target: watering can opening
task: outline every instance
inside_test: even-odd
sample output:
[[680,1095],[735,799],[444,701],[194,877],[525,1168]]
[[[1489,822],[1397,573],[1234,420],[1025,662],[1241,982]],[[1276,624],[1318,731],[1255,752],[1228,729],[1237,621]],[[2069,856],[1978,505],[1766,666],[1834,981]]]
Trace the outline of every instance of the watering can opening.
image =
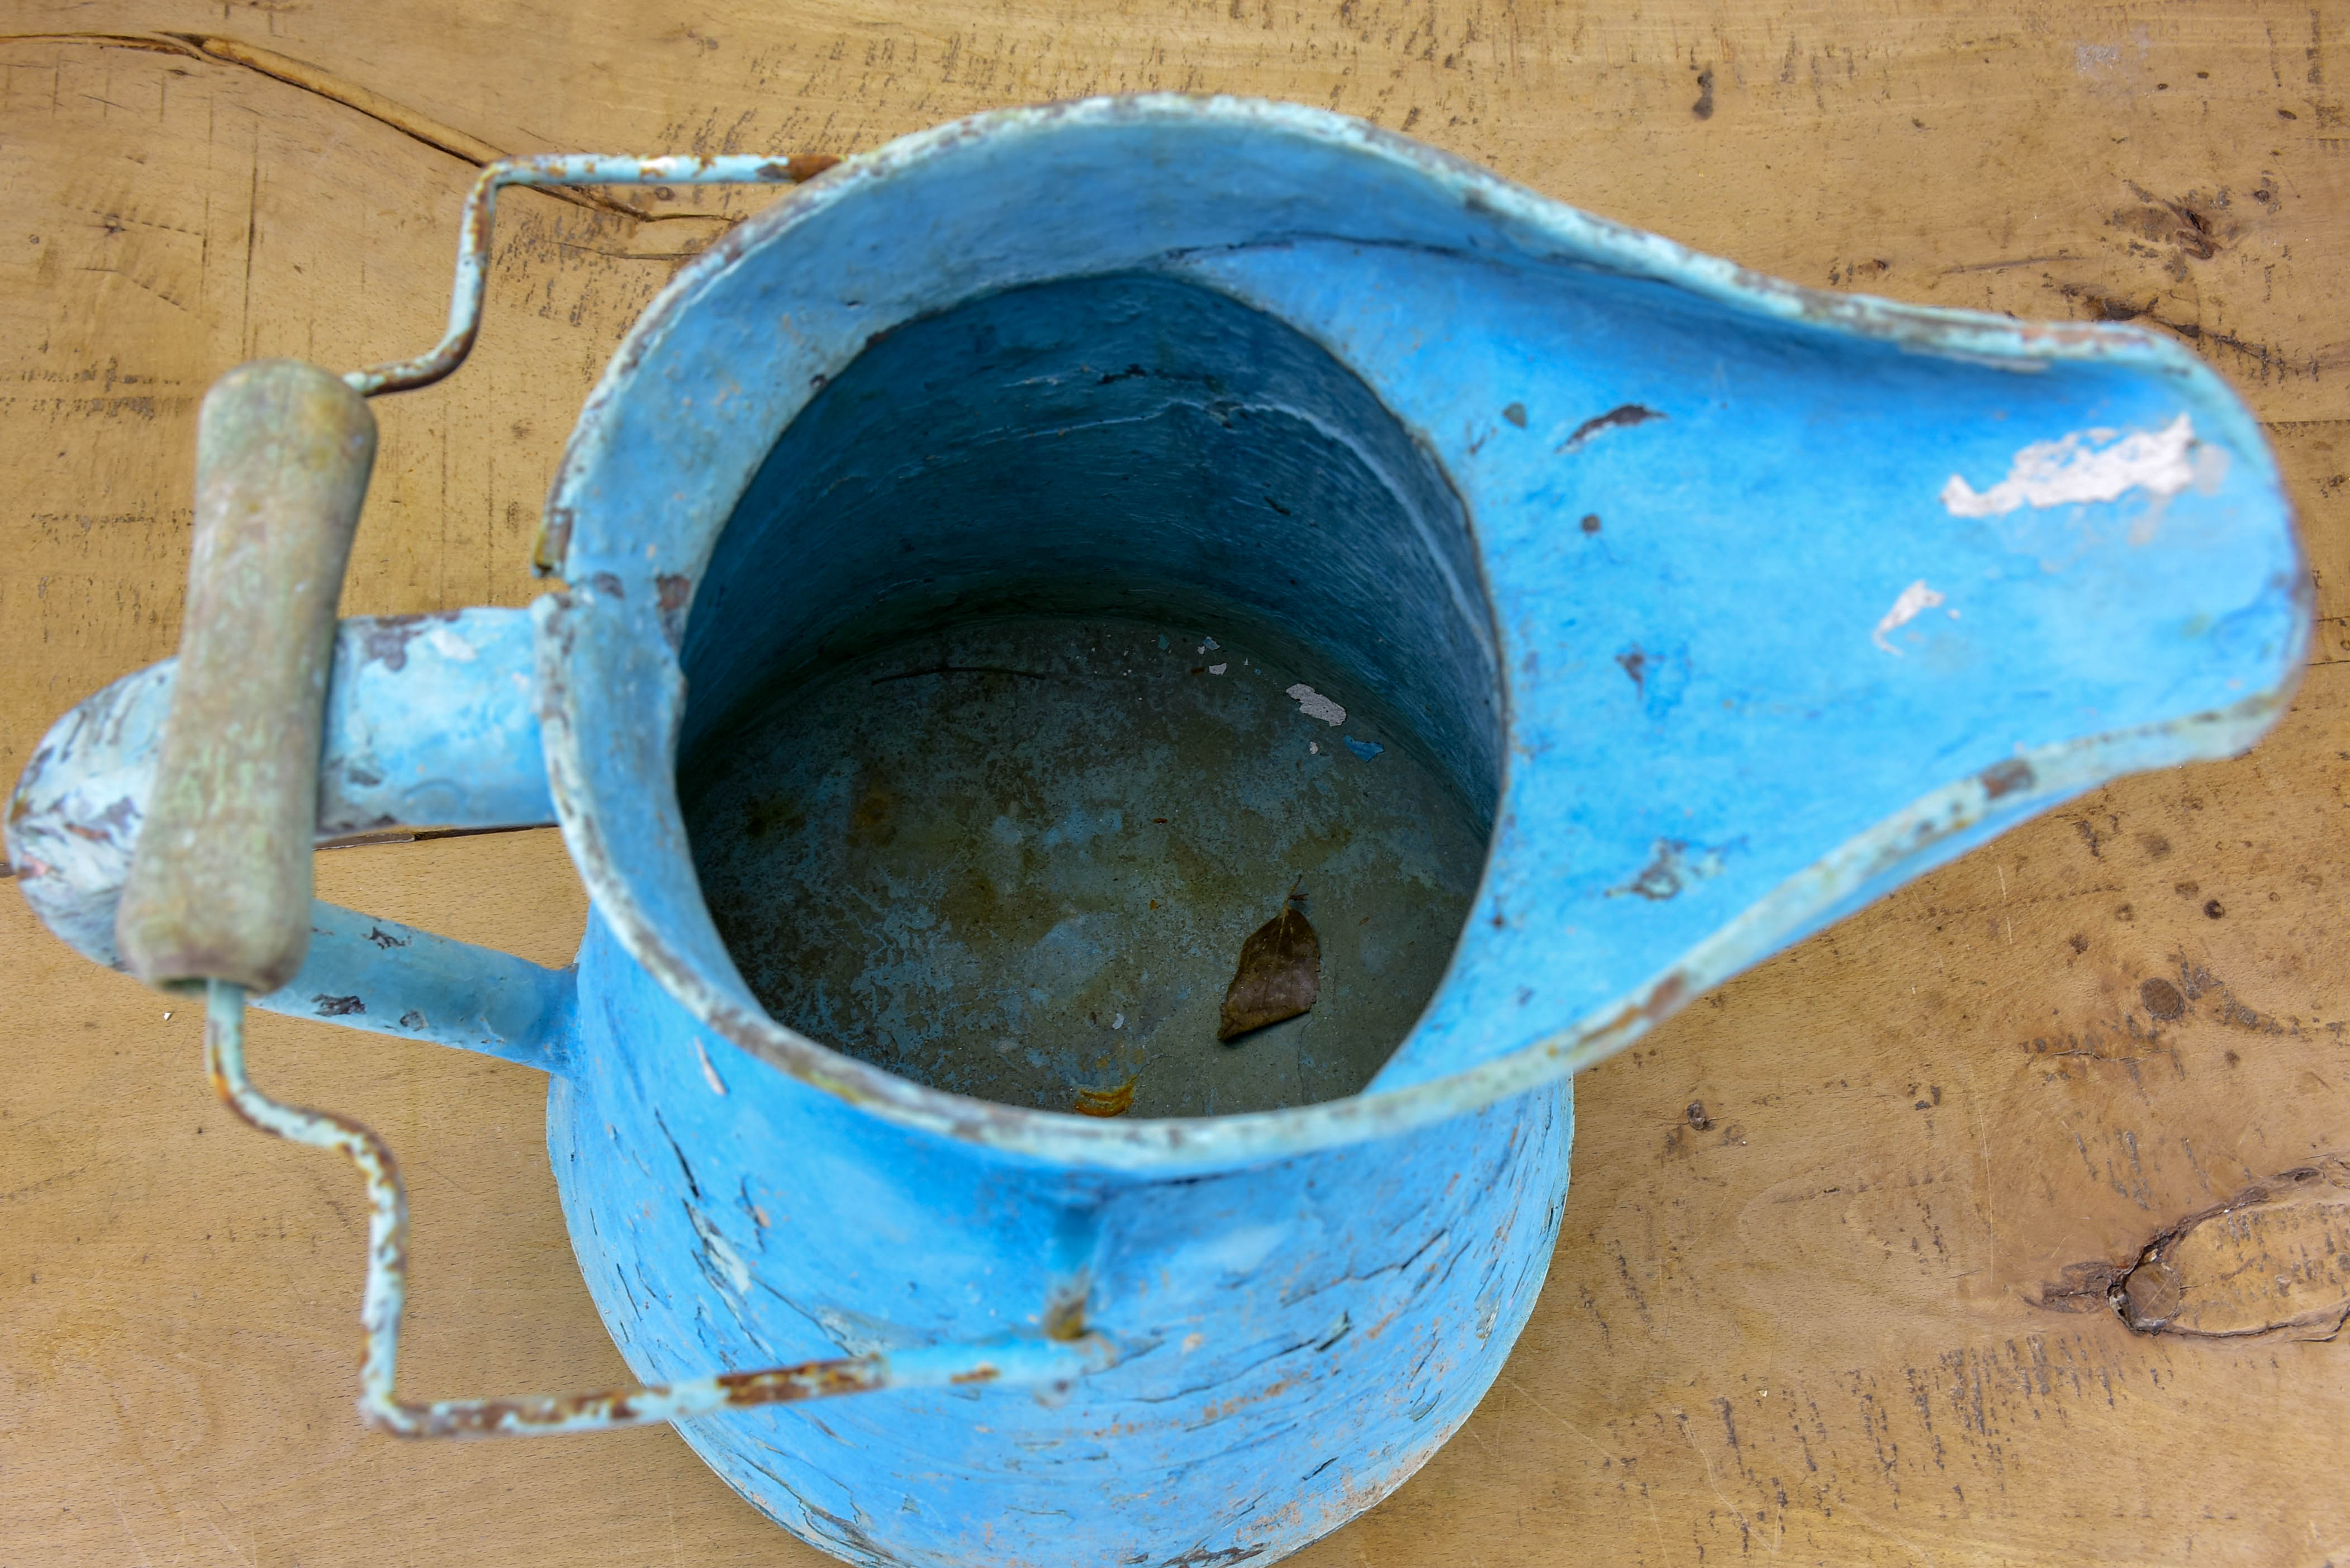
[[[1442,977],[1479,882],[1501,786],[1503,707],[1491,615],[1464,508],[1435,458],[1348,368],[1293,327],[1193,282],[1131,272],[1043,283],[987,295],[880,334],[787,425],[732,514],[695,599],[680,652],[689,695],[680,739],[679,794],[703,893],[737,970],[778,1023],[924,1085],[1031,1108],[1183,1117],[1274,1109],[1358,1093],[1412,1027]],[[1312,1008],[1224,1044],[1218,1018],[1242,946],[1295,893],[1319,938]]]
[[[1474,1111],[1606,1057],[1708,987],[1998,832],[2121,773],[2241,750],[2278,711],[2307,623],[2288,513],[2250,415],[2181,350],[2118,327],[2017,322],[1802,291],[1554,204],[1418,145],[1296,106],[1148,97],[1012,111],[925,133],[848,162],[716,243],[650,307],[587,404],[550,494],[537,560],[567,586],[533,608],[539,716],[551,798],[608,936],[711,1034],[884,1122],[1038,1158],[1155,1172],[1335,1147]],[[1019,702],[970,683],[1030,680],[1052,622],[1076,619],[1065,660],[1180,649],[1204,667],[1207,639],[1347,714],[1307,741],[1378,743],[1457,799],[1483,857],[1471,919],[1426,917],[1451,950],[1434,994],[1359,1094],[1292,1080],[1262,1112],[1137,1095],[1116,1124],[1068,1114],[1124,1084],[1118,1054],[1073,1059],[1069,1102],[924,1055],[945,1033],[930,1003],[1040,1002],[1082,992],[1103,944],[1055,901],[1024,931],[1072,965],[1013,996],[1014,969],[955,949],[951,885],[862,888],[797,1012],[761,969],[756,908],[728,908],[725,837],[748,834],[759,738],[816,782],[855,749],[794,744],[785,711],[839,740],[824,701],[919,754],[917,717],[1033,736]],[[1227,944],[1300,889],[1329,949],[1311,1031],[1335,1021],[1342,979],[1330,891],[1288,858],[1220,912]],[[889,830],[889,800],[844,768],[825,856]],[[956,854],[1054,830],[1035,814],[970,809],[938,831]],[[1028,1041],[999,1015],[971,1037],[1024,1058]],[[1180,826],[1149,801],[1118,806],[1119,829]],[[920,670],[1000,664],[1003,677]]]

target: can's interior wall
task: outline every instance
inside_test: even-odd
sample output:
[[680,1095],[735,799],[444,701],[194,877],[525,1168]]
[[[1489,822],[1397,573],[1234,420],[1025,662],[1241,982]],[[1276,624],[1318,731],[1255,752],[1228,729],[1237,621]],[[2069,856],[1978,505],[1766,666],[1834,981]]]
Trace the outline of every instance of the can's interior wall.
[[1499,794],[1503,725],[1492,628],[1464,510],[1433,459],[1357,377],[1318,345],[1278,320],[1196,285],[1147,274],[1038,284],[979,299],[882,335],[789,425],[744,495],[697,589],[681,655],[692,691],[679,753],[690,775],[701,743],[743,702],[914,632],[1002,613],[1104,614],[1163,622],[1246,624],[1253,639],[1298,670],[1347,682],[1394,712],[1403,742],[1420,751],[1488,826]]

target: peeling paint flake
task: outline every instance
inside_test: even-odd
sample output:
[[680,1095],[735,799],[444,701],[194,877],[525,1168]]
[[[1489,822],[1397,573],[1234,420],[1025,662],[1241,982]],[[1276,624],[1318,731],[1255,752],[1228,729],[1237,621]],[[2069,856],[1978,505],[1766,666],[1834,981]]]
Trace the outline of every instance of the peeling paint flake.
[[2007,479],[1979,493],[1960,474],[1951,475],[1939,497],[1951,515],[1964,517],[2002,516],[2027,505],[2036,508],[2116,501],[2133,489],[2143,489],[2158,501],[2178,493],[2198,480],[2197,465],[2190,454],[2197,442],[2189,416],[2183,413],[2159,431],[2137,431],[2116,440],[2116,432],[2106,430],[2079,431],[2058,441],[2032,443],[2016,452]]
[[1555,450],[1562,454],[1581,449],[1591,438],[1607,430],[1631,426],[1668,417],[1660,411],[1638,403],[1626,403],[1583,421]]
[[1872,639],[1880,649],[1898,657],[1902,651],[1887,640],[1887,634],[1912,620],[1925,610],[1940,606],[1946,601],[1943,595],[1931,589],[1922,577],[1904,589],[1877,625]]
[[431,627],[418,640],[441,658],[454,662],[473,662],[478,657],[478,650],[473,643],[445,625]]
[[1657,903],[1675,898],[1693,883],[1718,876],[1725,869],[1725,854],[1744,847],[1743,837],[1715,846],[1693,846],[1688,840],[1660,839],[1656,842],[1651,861],[1628,883],[1607,890],[1607,897],[1636,896]]
[[702,1073],[707,1085],[715,1095],[723,1097],[729,1092],[717,1072],[702,1040],[698,1037],[693,1041]]
[[1318,692],[1310,685],[1301,682],[1288,687],[1285,694],[1299,703],[1301,711],[1308,716],[1318,719],[1334,727],[1343,724],[1347,712],[1342,706]]

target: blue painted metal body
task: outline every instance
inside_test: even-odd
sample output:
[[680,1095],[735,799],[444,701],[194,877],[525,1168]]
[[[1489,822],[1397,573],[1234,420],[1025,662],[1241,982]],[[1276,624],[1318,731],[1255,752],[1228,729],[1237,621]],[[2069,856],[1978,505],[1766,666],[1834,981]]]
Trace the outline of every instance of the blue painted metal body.
[[[907,1391],[681,1422],[686,1438],[746,1497],[802,1537],[859,1563],[1215,1563],[1272,1561],[1379,1499],[1435,1449],[1488,1386],[1534,1302],[1558,1225],[1572,1115],[1565,1077],[1732,972],[2013,822],[2120,773],[2241,750],[2282,711],[2308,632],[2301,566],[2273,465],[2243,407],[2183,350],[2126,327],[2033,325],[1797,290],[1555,205],[1415,144],[1314,110],[1151,98],[1016,111],[940,129],[854,160],[725,237],[653,306],[590,399],[549,501],[546,552],[570,587],[517,618],[483,610],[403,635],[403,660],[338,659],[321,828],[559,819],[596,906],[577,969],[560,975],[323,909],[309,969],[270,1005],[484,1049],[553,1070],[547,1141],[584,1275],[634,1371],[649,1378],[1033,1330],[1074,1291],[1118,1359],[1055,1397],[1013,1388]],[[880,336],[1009,288],[1128,275],[1212,294],[1301,333],[1357,377],[1451,493],[1399,504],[1399,567],[1357,596],[1264,604],[1340,643],[1462,610],[1455,669],[1384,673],[1438,728],[1489,680],[1490,719],[1463,722],[1450,762],[1499,802],[1483,888],[1436,1001],[1364,1096],[1199,1121],[1095,1121],[961,1098],[897,1078],[777,1024],[743,986],[701,900],[675,783],[677,742],[723,704],[740,638],[697,631],[705,603],[754,604],[767,663],[820,643],[831,618],[913,589],[884,570],[720,543],[794,419]],[[86,953],[112,961],[103,845],[79,830],[112,810],[126,858],[165,676],[147,671],[61,721],[21,786],[8,841],[28,898]],[[1363,462],[1409,491],[1373,442]]]

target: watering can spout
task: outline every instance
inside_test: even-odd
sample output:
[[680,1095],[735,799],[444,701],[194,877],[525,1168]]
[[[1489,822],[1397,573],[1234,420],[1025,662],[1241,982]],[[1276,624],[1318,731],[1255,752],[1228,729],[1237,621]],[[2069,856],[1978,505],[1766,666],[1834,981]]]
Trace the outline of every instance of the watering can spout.
[[[2241,753],[2278,720],[2297,683],[2310,632],[2310,590],[2280,483],[2256,425],[2235,396],[2182,349],[2132,328],[2022,327],[1874,301],[1810,296],[1806,319],[1787,320],[1773,285],[1738,297],[1674,299],[1671,317],[1608,315],[1652,341],[1592,346],[1550,329],[1537,381],[1583,389],[1533,452],[1494,464],[1487,454],[1518,432],[1507,409],[1482,451],[1461,442],[1454,472],[1473,499],[1510,686],[1510,765],[1486,879],[1446,986],[1373,1090],[1404,1089],[1461,1072],[1570,1071],[1611,1053],[1715,983],[2006,828],[2126,773]],[[1575,296],[1631,286],[1557,282],[1552,322],[1576,315]]]
[[[682,667],[694,682],[681,742],[884,597],[1084,567],[1110,583],[1181,578],[1323,651],[1452,779],[1492,832],[1482,881],[1443,982],[1355,1115],[1310,1106],[1283,1134],[1315,1139],[1468,1108],[1594,1062],[1727,975],[1989,836],[2119,774],[2242,750],[2283,711],[2309,635],[2306,577],[2273,461],[2242,401],[2183,347],[2120,323],[2042,323],[1801,288],[1570,209],[1401,138],[1289,105],[1149,97],[1016,111],[851,161],[764,220],[760,244],[657,306],[585,414],[549,497],[547,557],[578,590],[550,610],[548,763],[571,821],[657,818],[653,831],[600,832],[580,868],[623,947],[743,1023],[738,1037],[814,1075],[837,1064],[759,1013],[673,845],[690,829],[660,791],[676,753],[619,738]],[[897,426],[869,412],[914,396],[821,401],[893,344],[946,342],[966,311],[1006,329],[970,354],[973,379]],[[918,430],[923,453],[974,450],[1023,428],[1039,434],[1036,464],[925,511],[850,499],[900,483],[870,454]],[[1181,427],[1201,440],[1079,462],[1077,433]],[[1314,433],[1237,479],[1231,454],[1275,427]],[[1055,506],[1038,472],[1078,496],[1105,471],[1166,481],[1118,484],[1101,506]],[[876,1078],[859,1089],[916,1117],[952,1116]],[[816,472],[839,484],[803,514],[794,487]],[[1084,1136],[1123,1148],[1150,1135],[1107,1127]],[[740,386],[716,419],[693,389]],[[892,388],[955,380],[913,365]],[[776,297],[793,301],[790,333],[769,331]],[[802,591],[780,607],[768,586],[787,573]]]

